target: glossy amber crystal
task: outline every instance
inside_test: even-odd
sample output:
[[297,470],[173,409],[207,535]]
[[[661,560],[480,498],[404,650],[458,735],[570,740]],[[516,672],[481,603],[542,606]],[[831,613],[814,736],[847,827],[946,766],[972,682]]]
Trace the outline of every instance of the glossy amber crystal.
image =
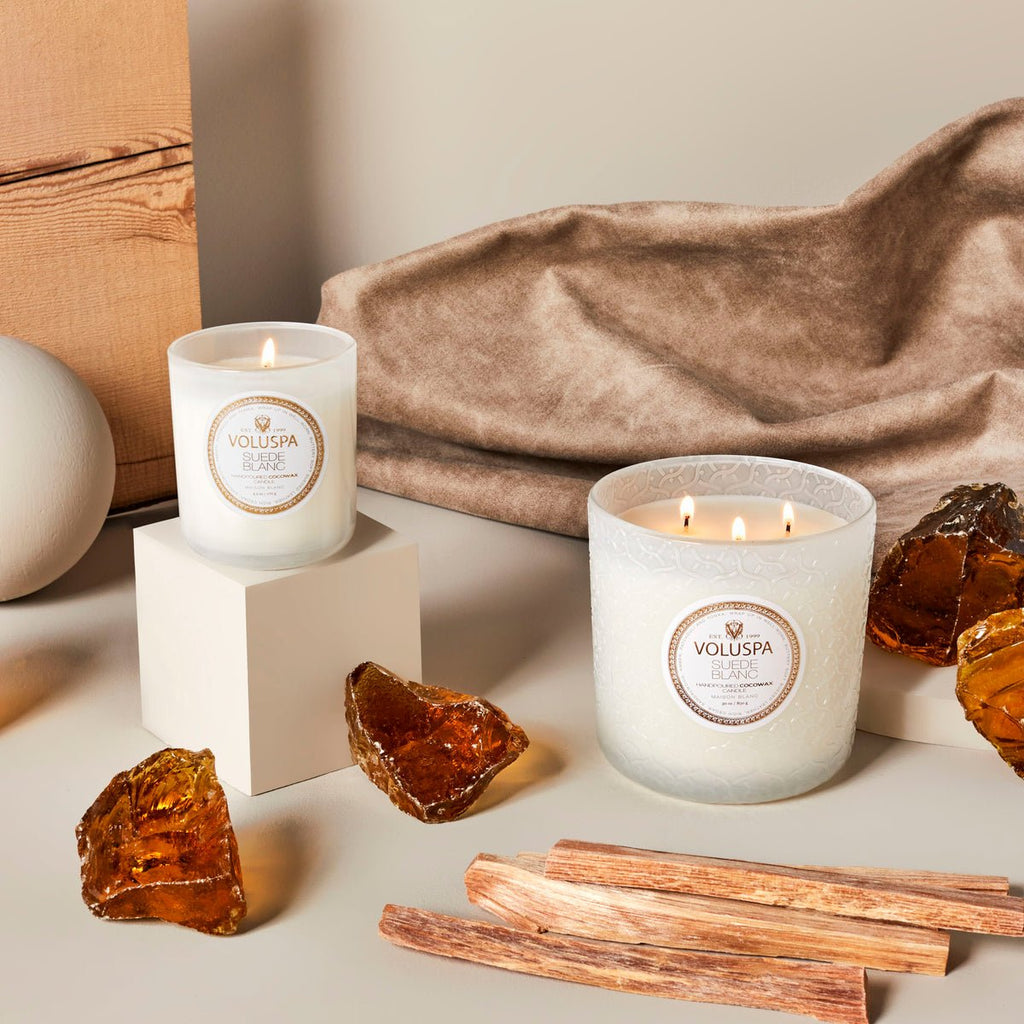
[[81,867],[83,899],[95,915],[113,919],[157,918],[214,934],[233,934],[246,911],[236,840],[229,817],[226,799],[215,773],[214,758],[209,750],[194,751],[170,748],[155,753],[130,770],[117,774],[86,812],[76,829]]
[[459,817],[478,799],[492,779],[528,747],[527,734],[492,703],[474,696],[406,680],[379,665],[364,662],[349,675],[346,684],[346,713],[352,757],[374,784],[384,791],[398,808],[426,823],[445,822]]
[[980,734],[996,748],[1002,757],[1019,776],[1024,777],[1024,608],[995,613],[962,633],[958,641],[958,662],[956,694],[968,718]]
[[878,645],[936,665],[952,665],[957,659],[956,641],[961,632],[993,613],[1024,605],[1024,514],[1013,491],[1003,484],[961,485],[943,496],[936,508],[896,542],[879,569],[871,589],[867,627],[868,637]]

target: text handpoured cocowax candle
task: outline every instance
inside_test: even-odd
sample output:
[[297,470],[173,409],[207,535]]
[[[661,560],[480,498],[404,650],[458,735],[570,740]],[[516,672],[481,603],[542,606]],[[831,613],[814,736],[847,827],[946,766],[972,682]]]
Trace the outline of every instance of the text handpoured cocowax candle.
[[350,336],[334,329],[310,324],[268,322],[228,325],[199,331],[174,341],[168,352],[178,496],[183,535],[193,549],[212,560],[255,569],[289,568],[314,562],[338,550],[351,537],[355,523],[356,344]]
[[789,461],[739,456],[701,456],[662,460],[622,469],[600,480],[590,492],[589,515],[595,672],[599,740],[608,759],[623,773],[652,788],[696,801],[737,803],[772,800],[803,792],[830,778],[848,758],[855,730],[875,518],[874,499],[862,485],[828,470]]

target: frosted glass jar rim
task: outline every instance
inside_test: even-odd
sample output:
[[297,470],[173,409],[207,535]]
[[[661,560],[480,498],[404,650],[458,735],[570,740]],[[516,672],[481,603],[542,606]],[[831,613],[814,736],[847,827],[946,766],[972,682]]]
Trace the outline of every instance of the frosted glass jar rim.
[[[247,346],[244,352],[219,352],[214,356],[207,353],[204,358],[195,352],[198,348],[216,344],[217,340],[238,344],[240,338],[252,334],[280,334],[290,341],[303,334],[308,345],[294,347],[277,339],[279,355],[289,354],[309,357],[312,361],[301,368],[340,361],[357,350],[357,343],[351,335],[332,327],[311,323],[284,321],[254,321],[202,328],[182,336],[171,343],[167,350],[168,358],[171,363],[202,368],[209,371],[228,374],[251,373],[251,368],[218,365],[211,359],[234,355],[259,355],[258,347]],[[260,374],[296,370],[296,366],[259,367]]]
[[[595,483],[588,494],[588,506],[591,516],[608,522],[623,530],[663,542],[679,545],[723,546],[733,550],[787,547],[812,543],[851,531],[875,512],[875,499],[869,490],[857,481],[838,472],[809,463],[771,457],[729,454],[698,455],[671,457],[625,466],[604,476]],[[637,476],[650,475],[658,469],[715,462],[741,466],[760,465],[782,469],[802,470],[819,475],[843,487],[861,507],[852,518],[833,528],[809,535],[758,541],[720,541],[687,537],[636,524],[622,518],[620,513],[658,499],[655,495],[644,497],[616,512],[609,508],[607,503],[615,483]],[[734,492],[739,497],[775,497],[784,501],[786,496],[765,494],[753,489]],[[724,492],[712,490],[704,491],[694,490],[685,492],[699,498],[701,494],[718,495]],[[799,496],[790,496],[794,500],[814,504]],[[682,494],[663,496],[662,498],[682,498]]]

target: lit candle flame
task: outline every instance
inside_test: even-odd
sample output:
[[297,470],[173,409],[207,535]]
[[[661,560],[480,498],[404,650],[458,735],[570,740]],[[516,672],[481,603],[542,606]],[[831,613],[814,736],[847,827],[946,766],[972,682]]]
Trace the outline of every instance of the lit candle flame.
[[733,541],[745,541],[746,537],[746,532],[744,520],[738,516],[734,520],[732,526],[732,537]]
[[273,337],[268,337],[263,347],[261,357],[261,368],[272,368],[275,366],[276,354],[276,345]]
[[683,526],[684,530],[689,528],[691,518],[694,514],[695,510],[695,505],[694,500],[690,495],[685,495],[680,502],[679,514],[683,522]]
[[789,537],[792,533],[794,522],[794,510],[793,505],[789,502],[785,502],[783,510],[783,518],[785,533]]

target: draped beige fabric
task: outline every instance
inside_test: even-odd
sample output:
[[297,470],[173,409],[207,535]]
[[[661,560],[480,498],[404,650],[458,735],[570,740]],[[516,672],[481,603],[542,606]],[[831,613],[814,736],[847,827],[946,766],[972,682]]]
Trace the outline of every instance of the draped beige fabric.
[[353,333],[359,343],[360,481],[370,487],[509,522],[575,535],[586,533],[586,494],[594,478],[625,464],[684,453],[756,453],[813,462],[850,474],[868,486],[879,500],[879,548],[883,548],[954,483],[1001,480],[1020,489],[1024,479],[1024,100],[1010,100],[983,109],[937,132],[838,205],[813,208],[758,208],[683,202],[649,202],[554,209],[495,224],[395,259],[342,273],[325,283],[320,321]]

